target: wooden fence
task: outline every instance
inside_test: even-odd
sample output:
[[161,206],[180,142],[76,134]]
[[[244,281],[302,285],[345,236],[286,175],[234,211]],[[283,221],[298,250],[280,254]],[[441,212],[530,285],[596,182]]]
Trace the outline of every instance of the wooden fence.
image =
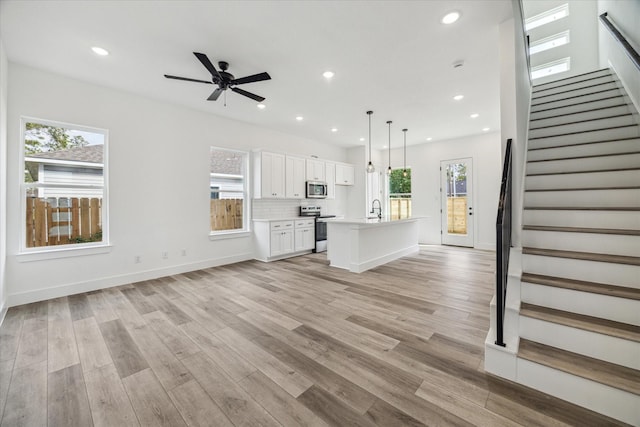
[[447,215],[448,233],[457,234],[467,234],[467,196],[462,197],[447,197]]
[[102,198],[46,198],[26,197],[26,247],[37,247],[81,243],[102,240],[102,224],[101,220],[102,204]]
[[243,228],[243,199],[211,199],[210,210],[211,231],[239,229]]
[[402,219],[407,218],[411,216],[411,212],[412,206],[410,198],[390,198],[390,211],[391,219]]

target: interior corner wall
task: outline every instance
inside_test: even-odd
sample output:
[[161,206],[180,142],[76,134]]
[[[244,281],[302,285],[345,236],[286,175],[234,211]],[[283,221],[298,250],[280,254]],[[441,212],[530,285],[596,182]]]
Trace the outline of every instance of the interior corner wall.
[[[216,146],[244,150],[263,149],[306,156],[315,155],[328,160],[347,161],[347,149],[318,141],[314,141],[210,114],[83,82],[10,62],[8,67],[11,89],[8,94],[7,173],[7,205],[14,207],[20,206],[19,160],[20,118],[25,116],[109,130],[108,151],[109,232],[112,246],[109,253],[26,262],[18,255],[22,213],[11,208],[6,214],[6,288],[9,306],[148,279],[253,258],[252,237],[210,240],[209,198],[210,146]],[[133,263],[136,256],[141,256],[142,263]],[[339,191],[345,200],[349,192]],[[168,259],[163,259],[162,252],[169,253]]]
[[[500,133],[494,132],[474,136],[407,146],[407,159],[411,159],[407,166],[412,172],[412,216],[423,217],[419,220],[420,226],[419,244],[441,244],[441,186],[440,161],[451,160],[472,157],[473,167],[474,247],[478,249],[496,250],[495,222],[500,186],[500,164],[501,154]],[[397,149],[391,158],[401,158]]]
[[7,215],[7,131],[8,63],[2,39],[0,39],[0,325],[5,316],[7,305],[6,254],[7,225],[6,221]]
[[[640,111],[640,71],[635,66],[622,47],[602,23],[598,22],[599,56],[600,68],[606,68],[610,67],[614,69],[637,110]],[[637,52],[640,52],[640,1],[598,0],[598,15],[607,12],[609,18]]]
[[[524,177],[525,173],[529,115],[531,100],[531,83],[525,47],[524,23],[522,17],[520,0],[512,0],[513,12],[513,18],[501,23],[499,27],[500,41],[500,83],[501,141],[504,157],[504,148],[508,139],[512,139],[512,243],[514,247],[521,247],[521,240],[522,218],[524,194]],[[502,161],[498,169],[503,170]]]

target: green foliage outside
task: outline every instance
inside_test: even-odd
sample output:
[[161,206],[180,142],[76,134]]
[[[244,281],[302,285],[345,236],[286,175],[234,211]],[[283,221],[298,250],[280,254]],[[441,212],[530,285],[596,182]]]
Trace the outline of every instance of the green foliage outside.
[[99,231],[94,234],[93,234],[86,238],[80,236],[76,237],[72,240],[75,243],[82,243],[97,242],[101,242],[102,240],[102,231]]
[[[26,156],[38,153],[67,150],[88,145],[88,141],[80,135],[68,135],[68,129],[35,123],[26,123],[25,134],[25,154]],[[38,181],[38,169],[37,165],[30,162],[25,162],[25,182],[29,183]]]
[[389,187],[390,194],[411,194],[411,169],[407,169],[407,177],[403,176],[403,169],[396,169],[392,171],[389,181],[390,189]]

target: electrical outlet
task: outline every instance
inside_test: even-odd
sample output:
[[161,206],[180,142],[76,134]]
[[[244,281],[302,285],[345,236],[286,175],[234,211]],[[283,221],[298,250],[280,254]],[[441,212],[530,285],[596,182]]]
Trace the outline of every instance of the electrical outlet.
[[162,259],[168,259],[169,255],[168,252],[164,251],[166,252],[162,252]]
[[134,263],[141,263],[141,257],[140,255],[136,255],[135,257],[134,255]]
[[187,250],[185,249],[181,249],[181,256],[186,256],[187,254]]

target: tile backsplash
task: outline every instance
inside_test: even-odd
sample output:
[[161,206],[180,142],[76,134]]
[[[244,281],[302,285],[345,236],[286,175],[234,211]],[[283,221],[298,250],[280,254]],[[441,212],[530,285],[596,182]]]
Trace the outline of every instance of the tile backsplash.
[[329,215],[344,215],[344,211],[337,200],[331,199],[297,199],[293,200],[289,199],[285,200],[263,199],[252,199],[252,218],[257,219],[268,219],[289,218],[299,216],[299,206],[318,205],[322,210],[322,214]]

